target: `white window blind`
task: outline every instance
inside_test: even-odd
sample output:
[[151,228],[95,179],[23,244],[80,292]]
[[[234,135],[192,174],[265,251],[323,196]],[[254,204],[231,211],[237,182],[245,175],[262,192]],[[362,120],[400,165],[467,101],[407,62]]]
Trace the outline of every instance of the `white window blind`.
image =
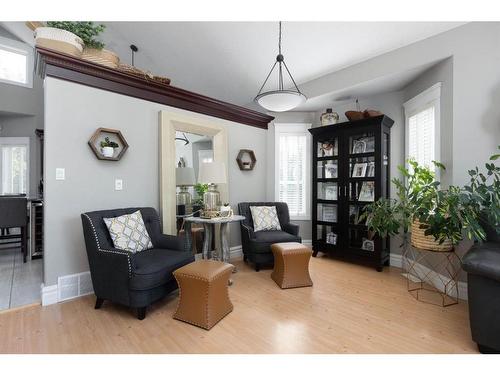
[[294,219],[306,219],[310,216],[309,209],[309,188],[310,182],[309,173],[310,167],[309,163],[310,157],[310,141],[308,129],[310,125],[298,124],[278,124],[275,126],[276,148],[276,200],[287,203],[290,215]]
[[8,83],[18,85],[29,87],[32,87],[33,65],[33,51],[31,47],[23,43],[12,40],[6,38],[0,37],[0,82]]
[[435,150],[435,136],[434,132],[435,124],[435,107],[431,106],[413,115],[408,118],[408,157],[417,161],[420,165],[424,165],[433,169],[432,161],[436,159],[434,154]]
[[427,166],[438,174],[432,160],[440,161],[440,156],[439,147],[440,141],[439,137],[440,131],[440,91],[441,83],[437,83],[431,87],[405,103],[404,104],[406,124],[406,159],[414,159],[421,165]]
[[1,194],[27,194],[28,188],[28,182],[29,138],[16,138],[6,137],[4,138],[0,138],[0,174],[1,178],[0,191]]

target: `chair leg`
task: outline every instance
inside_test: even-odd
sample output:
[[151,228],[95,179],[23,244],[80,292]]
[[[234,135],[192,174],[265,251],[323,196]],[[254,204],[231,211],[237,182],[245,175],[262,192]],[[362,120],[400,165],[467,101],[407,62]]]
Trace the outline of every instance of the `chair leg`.
[[26,263],[27,259],[27,227],[21,227],[21,244],[23,256],[23,262]]
[[255,271],[258,272],[260,271],[260,264],[259,263],[255,263]]
[[141,307],[137,309],[137,317],[140,321],[141,320],[145,319],[146,315],[146,311],[147,307]]
[[243,260],[246,264],[248,261],[248,259],[246,255],[243,255]]
[[95,309],[100,309],[102,307],[104,300],[104,299],[98,297],[96,298]]

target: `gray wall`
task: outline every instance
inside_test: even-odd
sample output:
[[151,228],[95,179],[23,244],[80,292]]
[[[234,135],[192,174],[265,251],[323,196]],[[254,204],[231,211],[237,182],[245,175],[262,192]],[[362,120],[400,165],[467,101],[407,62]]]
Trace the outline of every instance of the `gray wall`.
[[441,81],[440,122],[440,155],[436,158],[446,166],[446,170],[441,173],[441,181],[444,187],[452,184],[453,172],[453,58],[448,58],[429,69],[404,88],[403,95],[405,103],[406,102],[435,84]]
[[[159,209],[158,112],[164,110],[181,113],[185,111],[48,77],[45,81],[45,117],[46,129],[45,167],[46,205],[45,228],[45,285],[56,284],[58,276],[82,272],[89,269],[83,239],[80,214],[87,211],[130,206],[151,206]],[[231,206],[235,209],[238,202],[246,200],[261,200],[266,198],[266,130],[222,120],[214,119],[228,130],[229,156],[228,164],[229,174],[229,193]],[[97,127],[119,128],[131,146],[120,162],[98,161],[86,143]],[[235,160],[239,149],[254,149],[258,161],[254,171],[240,171]],[[230,241],[231,247],[240,244],[239,226],[232,223]],[[55,181],[55,170],[58,166],[66,169],[66,181]],[[123,178],[123,191],[114,191],[114,178]],[[207,116],[192,113],[192,117],[207,118]]]

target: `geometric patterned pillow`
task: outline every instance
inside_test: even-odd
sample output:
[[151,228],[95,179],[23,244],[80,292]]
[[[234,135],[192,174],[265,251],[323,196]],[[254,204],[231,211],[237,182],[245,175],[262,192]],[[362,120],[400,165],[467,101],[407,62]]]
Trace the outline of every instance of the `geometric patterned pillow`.
[[250,206],[251,213],[254,225],[254,232],[266,230],[281,230],[280,224],[275,206]]
[[115,248],[132,252],[133,253],[139,252],[143,250],[152,248],[153,246],[149,235],[146,228],[140,211],[139,210],[134,213],[111,218],[103,218],[104,221],[108,229]]

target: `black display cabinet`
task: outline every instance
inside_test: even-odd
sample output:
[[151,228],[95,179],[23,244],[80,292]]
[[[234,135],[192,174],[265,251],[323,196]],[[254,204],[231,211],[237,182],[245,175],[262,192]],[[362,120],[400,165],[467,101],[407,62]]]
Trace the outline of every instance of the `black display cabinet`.
[[390,195],[390,129],[395,121],[384,115],[360,120],[313,128],[309,130],[313,137],[312,224],[313,256],[320,252],[376,267],[377,271],[382,271],[384,265],[389,265],[389,239],[382,239],[369,232],[363,222],[358,222],[358,218],[366,204]]

